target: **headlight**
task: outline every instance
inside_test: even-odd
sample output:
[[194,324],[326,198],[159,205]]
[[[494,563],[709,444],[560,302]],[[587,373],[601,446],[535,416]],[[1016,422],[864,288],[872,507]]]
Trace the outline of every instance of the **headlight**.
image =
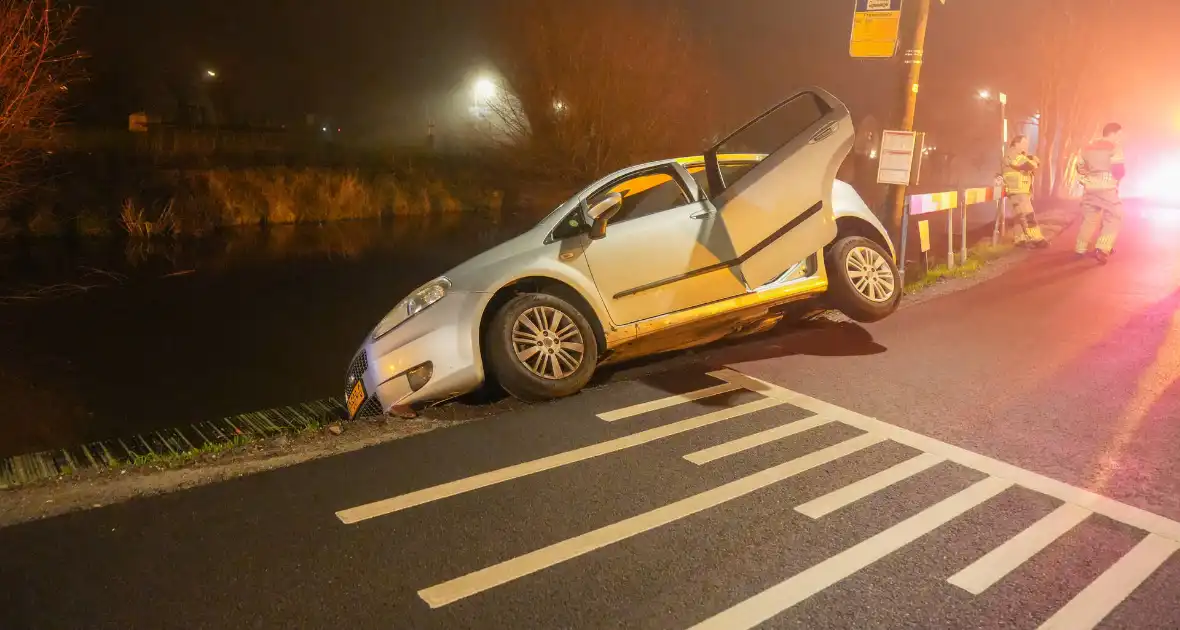
[[373,331],[372,338],[376,340],[383,336],[411,317],[424,310],[444,297],[447,293],[451,286],[450,281],[443,277],[428,283],[417,289],[399,303],[381,320]]

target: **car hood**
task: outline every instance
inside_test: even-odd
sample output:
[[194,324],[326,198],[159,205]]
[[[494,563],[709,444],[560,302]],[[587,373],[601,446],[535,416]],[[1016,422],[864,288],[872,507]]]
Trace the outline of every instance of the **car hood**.
[[443,275],[448,279],[455,290],[471,292],[489,292],[498,289],[494,284],[501,275],[506,266],[512,266],[519,259],[532,257],[538,248],[543,247],[546,233],[544,225],[537,225],[524,233],[479,254],[454,267]]

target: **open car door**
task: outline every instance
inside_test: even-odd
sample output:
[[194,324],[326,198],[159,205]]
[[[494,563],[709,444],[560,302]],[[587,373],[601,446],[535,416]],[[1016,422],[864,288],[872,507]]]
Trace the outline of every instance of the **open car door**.
[[[830,93],[818,88],[809,88],[798,92],[753,120],[720,142],[705,154],[705,167],[712,201],[718,212],[718,218],[732,245],[737,267],[749,289],[756,289],[779,277],[794,264],[819,251],[836,237],[836,228],[832,200],[833,185],[838,169],[852,148],[854,133],[848,108]],[[731,173],[728,182],[718,163],[718,154],[753,153],[767,155],[755,167]]]

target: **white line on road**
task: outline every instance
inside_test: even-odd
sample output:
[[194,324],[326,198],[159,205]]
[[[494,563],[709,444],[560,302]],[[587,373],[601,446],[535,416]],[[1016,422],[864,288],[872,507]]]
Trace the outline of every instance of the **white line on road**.
[[941,457],[928,453],[922,453],[906,461],[796,507],[795,510],[814,519],[820,518],[932,467],[944,461]]
[[1083,508],[1066,503],[948,579],[949,583],[977,596],[1089,517],[1091,512]]
[[865,431],[884,434],[891,440],[919,450],[935,454],[953,462],[992,476],[1011,480],[1022,487],[1074,504],[1128,525],[1153,533],[1176,542],[1180,542],[1180,522],[1175,521],[984,455],[890,424],[732,370],[721,370],[710,374],[750,390],[817,414],[827,415],[836,420]]
[[737,498],[881,442],[882,438],[869,433],[851,439],[656,509],[554,544],[419,591],[420,597],[432,608],[440,607],[522,577]]
[[351,524],[522,477],[619,451],[783,404],[774,398],[763,398],[745,404],[723,409],[611,440],[465,478],[336,512],[337,517],[345,524]]
[[686,403],[742,389],[742,387],[731,383],[723,382],[723,383],[687,393],[675,395],[599,414],[599,418],[608,422],[612,422]]
[[850,576],[997,495],[1013,485],[1010,481],[989,477],[850,548],[694,626],[693,630],[733,630],[753,628],[838,582]]
[[807,418],[789,423],[685,455],[684,459],[696,464],[701,465],[775,441],[829,424],[832,419],[821,416],[811,416]]
[[1038,630],[1090,630],[1096,626],[1174,553],[1180,549],[1180,543],[1149,533],[1144,539],[1042,625]]

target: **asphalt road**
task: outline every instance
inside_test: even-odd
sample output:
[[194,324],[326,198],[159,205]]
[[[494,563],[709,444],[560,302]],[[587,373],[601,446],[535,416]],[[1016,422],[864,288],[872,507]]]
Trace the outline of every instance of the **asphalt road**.
[[1070,255],[1072,233],[996,280],[916,306],[874,326],[824,325],[798,328],[650,366],[647,375],[598,387],[573,398],[282,470],[0,530],[0,628],[727,628],[1180,628],[1180,264],[1180,210],[1132,209],[1116,255],[1106,267]]

